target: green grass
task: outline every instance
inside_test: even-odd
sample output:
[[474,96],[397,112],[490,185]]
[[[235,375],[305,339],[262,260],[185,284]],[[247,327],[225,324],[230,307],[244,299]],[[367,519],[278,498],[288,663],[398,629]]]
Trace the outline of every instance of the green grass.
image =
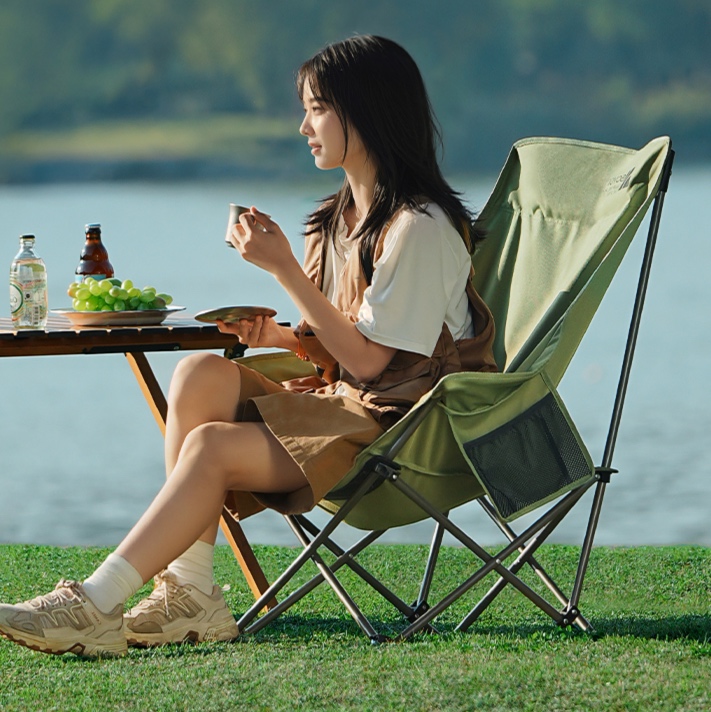
[[[591,635],[559,628],[518,594],[507,589],[466,634],[453,629],[475,600],[471,593],[440,616],[440,636],[422,634],[405,643],[371,646],[330,592],[323,586],[264,631],[235,643],[176,646],[154,650],[132,650],[125,659],[86,661],[70,655],[47,657],[0,640],[0,710],[319,710],[645,710],[711,710],[711,549],[699,547],[594,549],[581,605],[596,631]],[[83,578],[102,560],[108,550],[3,545],[0,549],[0,601],[18,601],[50,590],[61,576]],[[414,599],[427,548],[419,546],[380,546],[358,559],[408,599]],[[234,612],[243,611],[252,601],[228,547],[217,548],[216,581],[232,585],[226,596]],[[348,587],[375,624],[392,633],[399,623],[391,608],[350,575],[345,577]],[[459,548],[444,549],[433,598],[460,582],[472,564],[471,555]],[[576,547],[546,546],[538,556],[549,572],[566,587],[573,580],[578,552]],[[295,555],[292,549],[260,546],[256,552],[271,578]]]

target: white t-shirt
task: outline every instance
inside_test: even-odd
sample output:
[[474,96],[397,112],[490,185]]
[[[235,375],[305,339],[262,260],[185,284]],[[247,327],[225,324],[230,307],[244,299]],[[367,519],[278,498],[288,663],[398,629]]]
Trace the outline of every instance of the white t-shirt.
[[[412,210],[400,210],[386,233],[380,258],[375,262],[372,282],[365,292],[356,327],[372,341],[391,347],[430,356],[441,333],[443,322],[447,325],[455,340],[475,334],[465,289],[471,266],[471,258],[462,239],[439,206],[430,203],[427,207],[428,214]],[[342,268],[356,241],[347,236],[347,229],[343,221],[337,237],[337,248],[329,241],[326,263],[324,267],[324,292],[333,302]]]

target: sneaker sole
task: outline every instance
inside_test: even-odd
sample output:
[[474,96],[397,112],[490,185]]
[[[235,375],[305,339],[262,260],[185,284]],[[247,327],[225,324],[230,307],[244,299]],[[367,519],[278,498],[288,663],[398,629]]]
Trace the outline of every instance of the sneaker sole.
[[28,635],[20,637],[3,630],[0,634],[4,637],[13,642],[38,652],[57,655],[72,653],[78,656],[87,658],[118,657],[128,654],[128,646],[124,637],[114,643],[92,642],[84,642],[78,641],[71,643],[60,643],[50,644],[46,639]]
[[166,632],[139,634],[126,629],[126,638],[128,646],[139,647],[154,647],[173,644],[208,642],[229,642],[239,637],[239,630],[235,621],[232,617],[229,621],[208,626],[192,626],[188,624],[177,629]]

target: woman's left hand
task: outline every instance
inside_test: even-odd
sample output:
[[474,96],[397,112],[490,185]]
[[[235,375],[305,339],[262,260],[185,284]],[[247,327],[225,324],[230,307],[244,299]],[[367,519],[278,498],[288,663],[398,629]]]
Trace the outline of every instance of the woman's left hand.
[[[269,316],[257,316],[252,319],[241,319],[235,322],[225,322],[221,320],[216,321],[219,331],[236,335],[240,343],[252,348],[288,347],[283,328]],[[286,333],[293,338],[293,332],[287,328]]]
[[245,260],[267,271],[276,276],[284,270],[298,265],[288,240],[278,224],[266,214],[259,211],[255,207],[251,207],[250,211],[240,214],[239,223],[232,228],[231,240],[233,244]]

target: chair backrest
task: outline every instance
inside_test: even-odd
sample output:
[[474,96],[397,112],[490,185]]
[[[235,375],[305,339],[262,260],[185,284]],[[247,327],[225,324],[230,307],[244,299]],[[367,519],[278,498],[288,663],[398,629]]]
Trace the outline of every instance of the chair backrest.
[[672,142],[663,136],[636,150],[596,143],[556,138],[528,138],[515,143],[494,189],[480,216],[489,235],[474,258],[474,285],[493,312],[497,330],[494,354],[502,371],[534,370],[545,364],[548,375],[557,384],[572,357],[660,184],[664,163]]

